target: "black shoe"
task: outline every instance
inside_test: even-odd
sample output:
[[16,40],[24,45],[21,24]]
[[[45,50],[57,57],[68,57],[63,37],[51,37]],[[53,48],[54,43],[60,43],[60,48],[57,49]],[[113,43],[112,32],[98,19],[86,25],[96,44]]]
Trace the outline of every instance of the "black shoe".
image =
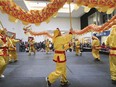
[[96,60],[99,61],[101,60],[97,58]]
[[95,63],[97,60],[98,59],[94,59]]
[[19,60],[14,60],[14,62],[17,62]]
[[112,80],[112,84],[116,85],[116,80]]
[[13,61],[9,61],[9,64],[13,63]]
[[45,78],[47,85],[47,87],[51,87],[51,83],[49,82],[48,77]]
[[99,61],[101,60],[97,58],[95,59],[93,60],[95,61]]
[[60,86],[61,85],[63,87],[65,87],[66,85],[66,87],[70,85],[69,81],[65,82],[61,82]]

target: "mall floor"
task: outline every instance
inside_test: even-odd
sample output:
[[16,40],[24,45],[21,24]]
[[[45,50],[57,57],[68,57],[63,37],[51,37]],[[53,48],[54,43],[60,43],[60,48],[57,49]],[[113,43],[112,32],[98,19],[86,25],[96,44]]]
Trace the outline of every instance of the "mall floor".
[[[30,56],[28,56],[28,53],[22,52],[23,53],[19,52],[18,55],[19,60],[17,63],[13,63],[8,65],[7,68],[4,73],[6,78],[2,79],[0,79],[0,87],[46,87],[46,84],[45,77],[51,72],[55,69],[55,64],[52,60],[53,56],[53,52],[47,54],[44,52],[37,52],[35,56],[33,54]],[[67,52],[67,72],[68,80],[70,81],[71,85],[67,87],[116,87],[116,85],[112,85],[110,78],[109,65],[108,55],[101,54],[101,58],[102,62],[94,62],[94,60],[91,54],[91,52],[83,52],[83,55],[81,56],[76,56],[74,52]],[[51,86],[54,87],[60,87],[60,81],[58,80]]]

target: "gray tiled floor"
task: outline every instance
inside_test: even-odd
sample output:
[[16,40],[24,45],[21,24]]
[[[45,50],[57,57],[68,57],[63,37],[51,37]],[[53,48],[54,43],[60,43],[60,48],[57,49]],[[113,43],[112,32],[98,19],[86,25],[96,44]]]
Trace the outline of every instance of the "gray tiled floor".
[[[45,77],[51,72],[55,69],[55,64],[52,60],[53,56],[53,53],[51,53],[47,54],[43,52],[39,52],[34,56],[35,55],[28,56],[28,54],[26,53],[18,53],[19,60],[17,63],[13,63],[8,65],[7,68],[4,73],[6,77],[5,79],[0,79],[0,87],[46,87]],[[67,74],[68,78],[71,83],[72,84],[68,87],[115,87],[115,85],[112,85],[110,79],[109,66],[108,55],[105,55],[101,54],[101,58],[102,62],[96,62],[92,61],[94,60],[90,52],[86,52],[81,56],[75,56],[75,53],[73,52],[67,52]],[[59,80],[58,80],[51,86],[54,87],[59,87]]]

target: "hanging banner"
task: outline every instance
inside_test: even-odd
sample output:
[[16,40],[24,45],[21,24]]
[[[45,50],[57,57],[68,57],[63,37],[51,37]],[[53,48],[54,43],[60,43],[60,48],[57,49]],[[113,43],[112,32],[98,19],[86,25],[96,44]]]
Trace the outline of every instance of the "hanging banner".
[[[0,9],[2,12],[3,14],[4,12],[8,14],[10,18],[9,17],[10,21],[15,22],[17,18],[18,19],[21,20],[24,25],[28,25],[30,23],[37,25],[41,24],[43,22],[47,22],[47,23],[49,22],[51,17],[53,17],[55,13],[57,13],[59,9],[63,7],[63,5],[67,2],[69,2],[69,0],[53,0],[45,7],[41,10],[34,10],[26,11],[19,6],[14,2],[12,1],[14,0],[0,0]],[[111,14],[116,8],[116,0],[70,0],[78,6],[75,7],[84,6],[85,10],[84,8],[85,12],[88,12],[91,8],[95,8],[99,11],[102,12],[106,12],[107,14]]]

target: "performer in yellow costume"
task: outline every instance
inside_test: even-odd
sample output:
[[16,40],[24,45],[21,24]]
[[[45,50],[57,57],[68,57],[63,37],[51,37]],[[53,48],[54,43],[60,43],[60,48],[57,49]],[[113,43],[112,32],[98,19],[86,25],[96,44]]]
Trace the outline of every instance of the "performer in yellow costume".
[[72,38],[72,34],[69,34],[65,36],[61,36],[61,33],[58,27],[54,32],[53,42],[54,46],[54,50],[55,50],[53,61],[56,62],[56,70],[48,75],[47,79],[46,77],[47,82],[47,86],[50,87],[52,83],[54,83],[60,76],[61,78],[61,85],[67,85],[68,83],[68,81],[66,75],[66,57],[65,50],[66,50],[70,47],[70,43],[68,42],[70,42]]
[[9,47],[8,49],[9,53],[9,62],[13,62],[11,61],[17,62],[18,61],[16,49],[16,43],[17,43],[21,40],[16,40],[13,35],[11,38],[10,36]]
[[30,38],[28,42],[29,44],[29,55],[30,57],[32,51],[33,52],[35,56],[36,50],[34,46],[35,41],[34,40],[33,38]]
[[50,43],[48,38],[45,43],[46,47],[46,54],[47,52],[47,55],[50,50],[50,46],[49,48]]
[[9,60],[8,57],[8,42],[7,44],[8,40],[8,37],[7,39],[6,32],[8,30],[4,29],[2,30],[0,30],[0,78],[4,78],[4,77],[3,73],[7,65]]
[[112,83],[116,85],[116,25],[115,25],[113,26],[112,27],[112,31],[111,31],[109,36],[108,37],[106,41],[106,45],[110,47],[109,61],[110,63],[110,71]]
[[94,58],[95,61],[100,61],[100,57],[99,53],[100,47],[100,42],[98,38],[94,36],[92,36],[92,54]]
[[80,46],[80,42],[77,38],[76,40],[76,53],[77,57],[80,53],[81,56]]

